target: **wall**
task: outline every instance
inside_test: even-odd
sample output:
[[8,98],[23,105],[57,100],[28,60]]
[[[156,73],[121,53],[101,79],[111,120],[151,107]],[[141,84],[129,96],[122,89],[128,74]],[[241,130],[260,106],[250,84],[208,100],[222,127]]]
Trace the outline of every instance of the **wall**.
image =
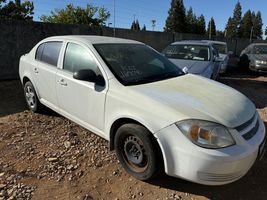
[[[84,25],[73,25],[55,24],[35,22],[13,21],[0,20],[0,80],[9,79],[14,79],[18,78],[18,69],[20,56],[30,51],[33,46],[42,39],[50,36],[61,35],[93,35],[114,36],[113,28],[93,29]],[[157,32],[147,31],[136,31],[125,29],[116,29],[116,37],[131,39],[143,42],[151,46],[159,51],[163,50],[167,45],[175,41],[182,40],[192,40],[207,39],[207,36],[203,35],[190,34]],[[226,41],[229,47],[229,51],[233,51],[237,55],[251,42],[247,39],[228,39]],[[226,39],[213,38],[219,40],[223,41]]]
[[93,30],[87,26],[70,25],[54,24],[35,22],[13,21],[4,21],[0,20],[0,80],[7,79],[14,79],[18,78],[18,70],[19,60],[20,56],[30,51],[33,46],[38,42],[44,38],[51,36],[60,35],[77,34],[96,34],[100,35],[102,34],[100,29]]

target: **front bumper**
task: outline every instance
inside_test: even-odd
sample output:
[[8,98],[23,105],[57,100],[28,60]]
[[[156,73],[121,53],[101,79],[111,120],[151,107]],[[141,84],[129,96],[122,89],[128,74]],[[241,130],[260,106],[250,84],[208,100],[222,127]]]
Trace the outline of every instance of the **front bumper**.
[[155,134],[157,138],[163,154],[164,160],[165,171],[168,175],[181,178],[187,180],[197,183],[208,185],[221,185],[233,182],[245,175],[254,163],[258,155],[260,145],[263,141],[265,136],[265,128],[263,123],[260,119],[260,126],[255,136],[247,141],[236,131],[231,132],[236,141],[236,145],[229,147],[215,150],[203,148],[195,145],[185,137],[175,125],[168,126]]
[[255,66],[250,66],[251,71],[252,70],[257,71],[267,72],[267,65],[265,64],[255,64]]

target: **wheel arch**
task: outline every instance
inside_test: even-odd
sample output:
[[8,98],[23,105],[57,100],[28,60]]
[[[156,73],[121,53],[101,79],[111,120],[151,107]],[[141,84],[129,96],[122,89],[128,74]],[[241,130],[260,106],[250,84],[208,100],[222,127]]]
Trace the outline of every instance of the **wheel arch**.
[[161,164],[162,164],[161,168],[164,168],[164,158],[163,154],[162,149],[159,142],[158,141],[157,137],[154,136],[154,135],[149,128],[144,125],[138,121],[137,120],[125,117],[124,118],[120,118],[114,121],[112,125],[111,125],[109,137],[109,146],[110,150],[114,150],[114,141],[116,133],[119,127],[120,127],[125,124],[130,123],[132,123],[137,124],[146,128],[150,133],[150,137],[153,143],[153,145],[155,145],[157,153],[160,153],[160,158],[162,162]]

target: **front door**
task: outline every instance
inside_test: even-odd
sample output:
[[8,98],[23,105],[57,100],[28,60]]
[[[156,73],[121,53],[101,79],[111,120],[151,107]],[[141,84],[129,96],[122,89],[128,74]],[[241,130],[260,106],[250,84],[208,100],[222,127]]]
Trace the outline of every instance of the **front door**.
[[104,87],[98,86],[94,83],[86,81],[77,80],[73,78],[73,73],[81,69],[89,69],[93,70],[97,74],[101,74],[101,73],[97,65],[96,59],[90,51],[89,48],[75,43],[68,43],[66,46],[65,54],[63,62],[62,70],[58,70],[56,77],[56,87],[58,100],[60,109],[62,114],[68,117],[74,121],[99,134],[103,134],[104,126],[104,117],[105,101],[107,88],[105,85]]

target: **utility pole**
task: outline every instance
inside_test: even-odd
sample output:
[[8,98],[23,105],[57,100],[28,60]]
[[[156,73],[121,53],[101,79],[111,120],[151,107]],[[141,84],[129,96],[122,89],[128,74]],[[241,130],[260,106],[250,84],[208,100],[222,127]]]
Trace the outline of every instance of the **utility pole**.
[[115,17],[116,17],[115,12],[116,11],[115,8],[115,0],[113,0],[114,5],[114,22],[113,26],[114,24],[113,29],[113,35],[115,38],[116,34],[116,26],[115,22],[116,18]]
[[212,34],[211,29],[212,25],[211,27],[211,21],[210,19],[209,28],[210,28],[209,33],[209,38],[211,41],[211,36]]
[[253,25],[251,28],[250,39],[250,44],[252,42],[253,32]]

